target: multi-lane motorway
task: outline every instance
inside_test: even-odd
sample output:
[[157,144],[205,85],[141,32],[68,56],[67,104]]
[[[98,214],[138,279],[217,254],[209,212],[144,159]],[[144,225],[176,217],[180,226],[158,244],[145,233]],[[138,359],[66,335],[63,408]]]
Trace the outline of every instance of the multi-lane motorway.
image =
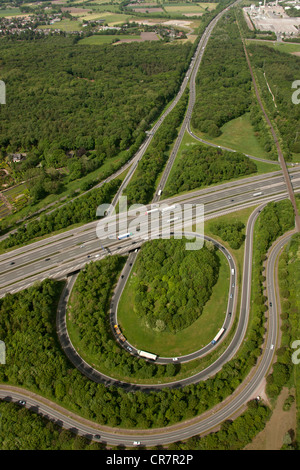
[[[25,390],[19,390],[15,387],[0,385],[0,397],[10,397],[14,400],[26,399],[27,405],[48,416],[61,422],[64,427],[74,429],[79,433],[93,437],[97,434],[101,434],[101,440],[110,445],[122,444],[130,447],[135,440],[146,446],[163,445],[209,431],[242,409],[247,401],[255,396],[272,362],[278,332],[276,292],[274,285],[274,272],[278,254],[292,234],[286,234],[274,247],[270,254],[267,269],[268,296],[273,305],[269,312],[268,332],[262,355],[255,369],[243,385],[217,409],[210,412],[187,423],[161,430],[135,431],[110,430],[99,426],[65,410],[61,407]],[[144,242],[143,238],[137,234],[129,239],[119,240],[115,238],[99,239],[96,231],[99,220],[81,227],[39,241],[6,253],[0,256],[0,296],[18,291],[51,276],[58,279],[64,278],[70,273],[81,269],[89,262],[114,253],[127,253],[134,250]],[[250,290],[253,232],[255,221],[264,204],[270,201],[288,197],[286,179],[279,170],[265,175],[259,175],[189,193],[159,202],[162,204],[204,204],[205,219],[232,212],[245,207],[256,207],[249,220],[246,231],[245,251],[239,320],[231,343],[217,361],[201,372],[181,384],[197,382],[215,374],[238,350],[243,340],[247,326],[250,307]],[[189,124],[195,97],[195,78],[206,44],[215,25],[224,12],[221,12],[211,23],[203,35],[179,93],[173,103],[155,125],[142,146],[130,163],[129,171],[113,201],[112,210],[115,207],[156,131],[166,116],[177,103],[190,80],[190,100],[185,120],[178,137],[175,148],[169,160],[153,201],[158,202],[162,190],[166,182],[184,131],[189,130]],[[57,326],[62,345],[70,358],[81,371],[93,380],[110,384],[113,380],[100,374],[82,360],[79,356],[75,357],[64,322],[66,303],[75,278],[71,277],[62,296],[58,311]],[[289,172],[289,180],[295,192],[300,191],[300,171],[293,167]],[[114,222],[112,211],[105,219],[105,223],[109,224]],[[124,223],[127,215],[121,212],[119,222]],[[127,384],[129,389],[133,390],[144,386]],[[132,213],[129,218],[130,223],[135,219]],[[156,235],[162,227],[155,226]],[[175,223],[173,230],[177,230],[179,223]],[[141,227],[148,225],[146,218]],[[171,358],[162,358],[163,363]],[[146,386],[145,390],[150,390],[152,386]],[[224,321],[231,321],[228,317]]]
[[[107,255],[108,251],[112,253],[125,253],[139,241],[139,236],[124,240],[110,239],[98,239],[96,231],[99,222],[93,222],[81,227],[56,235],[8,252],[0,256],[0,297],[9,292],[15,292],[47,277],[63,278],[70,272],[81,268],[90,261]],[[227,213],[235,211],[237,207],[247,207],[255,205],[261,201],[271,200],[279,194],[286,194],[286,187],[280,172],[275,172],[270,174],[246,178],[229,184],[227,183],[163,201],[159,204],[203,204],[206,219],[220,213]],[[295,190],[300,190],[300,170],[295,168],[290,170],[291,180]],[[112,215],[104,219],[107,224],[115,220]],[[120,214],[120,222],[124,221],[127,214]],[[252,196],[258,192],[263,193],[259,196]]]

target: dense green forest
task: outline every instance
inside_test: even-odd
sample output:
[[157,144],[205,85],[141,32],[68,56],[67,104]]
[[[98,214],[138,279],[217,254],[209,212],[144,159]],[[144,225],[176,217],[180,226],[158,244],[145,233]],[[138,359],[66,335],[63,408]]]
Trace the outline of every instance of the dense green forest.
[[84,224],[96,220],[96,210],[100,204],[110,203],[114,196],[121,182],[120,180],[115,179],[99,188],[92,190],[86,194],[62,207],[55,210],[47,215],[43,215],[38,219],[31,221],[19,228],[15,233],[11,233],[9,237],[0,242],[0,247],[6,249],[26,243],[34,238],[49,234],[55,231],[63,229],[75,224]]
[[[40,199],[50,193],[59,193],[67,182],[78,179],[100,167],[106,161],[129,148],[144,132],[178,91],[190,57],[191,43],[173,45],[169,48],[157,41],[127,44],[121,44],[117,47],[109,45],[97,46],[86,46],[74,44],[72,38],[56,36],[32,41],[11,42],[5,39],[1,39],[1,79],[6,83],[7,105],[0,108],[0,156],[4,157],[17,152],[27,153],[25,161],[13,165],[13,176],[17,181],[30,180],[30,191],[34,199]],[[37,192],[36,187],[43,188],[43,192]]]
[[227,241],[232,249],[239,249],[245,239],[245,226],[242,222],[238,221],[236,222],[214,222],[210,224],[210,229],[212,233],[219,236],[222,240]]
[[88,46],[74,46],[71,39],[55,37],[29,43],[21,42],[17,44],[1,40],[1,75],[7,86],[7,106],[1,107],[1,126],[0,143],[2,151],[13,152],[22,149],[26,150],[37,149],[45,167],[58,168],[66,166],[67,158],[63,151],[85,149],[86,151],[95,150],[95,158],[101,159],[113,157],[117,151],[126,149],[136,137],[140,130],[144,130],[174,95],[178,88],[186,66],[191,44],[186,44],[168,48],[156,42],[125,44],[115,47],[108,45],[102,47]]
[[217,257],[214,252],[214,247],[210,250],[206,245],[200,250],[186,251],[185,240],[173,240],[171,244],[169,240],[154,240],[143,245],[135,266],[134,291],[134,309],[138,316],[145,320],[145,324],[150,328],[160,331],[167,330],[174,333],[189,326],[201,315],[204,306],[210,297],[212,289],[218,278],[219,266]]
[[257,168],[254,162],[244,155],[236,152],[235,153],[218,149],[201,144],[197,144],[187,150],[184,150],[175,164],[174,169],[171,173],[164,192],[165,196],[168,197],[178,193],[214,184],[257,172]]
[[60,424],[51,421],[26,408],[18,406],[14,403],[0,402],[0,418],[1,422],[0,433],[0,444],[1,450],[73,450],[100,450],[106,448],[103,444],[93,441],[88,438],[75,434],[69,430],[61,428]]
[[214,29],[206,48],[200,69],[196,77],[197,95],[191,122],[194,128],[204,133],[211,138],[221,136],[221,127],[226,123],[250,111],[250,119],[255,128],[256,135],[265,151],[274,159],[274,147],[261,112],[258,107],[255,96],[252,91],[252,80],[245,56],[238,26],[236,20],[234,8],[220,20]]

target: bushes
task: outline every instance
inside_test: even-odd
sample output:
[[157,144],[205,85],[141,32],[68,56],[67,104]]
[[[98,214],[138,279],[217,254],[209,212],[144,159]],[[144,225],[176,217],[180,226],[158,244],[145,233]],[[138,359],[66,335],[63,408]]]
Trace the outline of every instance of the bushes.
[[254,162],[247,157],[241,154],[208,147],[200,144],[195,146],[191,149],[183,151],[169,179],[164,192],[165,196],[168,197],[181,192],[195,189],[225,181],[245,175],[251,174],[256,172],[257,168]]
[[201,250],[189,251],[185,249],[186,240],[175,240],[171,243],[167,240],[154,240],[142,247],[141,252],[137,260],[135,271],[136,275],[134,279],[134,307],[138,316],[145,320],[145,324],[150,328],[159,331],[165,329],[174,333],[187,327],[195,321],[201,314],[204,306],[210,297],[212,289],[218,278],[219,267],[217,258],[214,251],[210,251],[205,245]]
[[211,224],[211,232],[216,235],[218,235],[222,240],[227,241],[232,249],[239,249],[241,246],[245,238],[244,230],[245,226],[242,222],[238,221],[237,222],[227,223],[224,222],[214,223]]

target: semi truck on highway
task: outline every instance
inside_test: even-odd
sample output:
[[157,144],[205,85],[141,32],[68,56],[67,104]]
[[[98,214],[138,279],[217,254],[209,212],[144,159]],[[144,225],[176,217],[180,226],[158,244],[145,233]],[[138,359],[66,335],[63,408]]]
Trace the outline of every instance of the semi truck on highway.
[[119,329],[118,325],[114,325],[114,327],[118,336],[118,340],[119,339],[123,342],[127,341],[126,340],[126,339],[122,333],[121,332],[120,327]]
[[117,237],[118,239],[119,240],[127,238],[133,235],[131,234],[133,233],[126,233],[121,235],[120,235]]
[[217,342],[221,337],[225,331],[225,328],[221,328],[220,330],[215,337],[211,342],[212,345],[213,343],[213,345],[217,343]]
[[114,327],[116,331],[117,334],[121,334],[121,332],[118,326],[119,325],[114,325]]
[[144,351],[140,350],[136,351],[138,352],[139,356],[143,357],[147,359],[155,360],[157,359],[157,355]]
[[263,194],[262,192],[256,192],[258,193],[254,193],[253,196],[256,197],[254,196],[259,196]]
[[234,271],[235,272],[233,268],[231,270],[232,275],[234,275]]
[[148,211],[146,211],[145,215],[147,215],[151,213],[156,212],[160,209],[157,208],[153,208],[155,209],[152,209]]
[[172,210],[176,208],[177,206],[175,205],[171,205],[173,206],[166,207],[161,210],[162,213],[164,213],[164,212]]

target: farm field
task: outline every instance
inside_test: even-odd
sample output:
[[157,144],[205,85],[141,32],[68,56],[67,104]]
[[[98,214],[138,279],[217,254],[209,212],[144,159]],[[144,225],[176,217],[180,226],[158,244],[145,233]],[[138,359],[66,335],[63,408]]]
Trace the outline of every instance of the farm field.
[[110,44],[118,39],[119,41],[117,42],[126,41],[137,41],[141,40],[141,36],[139,35],[130,35],[121,34],[117,35],[95,35],[88,37],[85,38],[79,41],[78,44],[85,45],[97,45]]
[[92,13],[88,13],[79,17],[79,21],[85,20],[89,21],[99,19],[104,19],[108,26],[113,26],[119,24],[121,24],[127,21],[132,18],[131,15],[127,14],[123,14],[113,13],[105,11],[101,11],[97,12],[93,11]]
[[165,11],[168,13],[174,14],[191,15],[193,14],[198,15],[202,15],[206,10],[210,11],[216,8],[217,4],[215,3],[199,3],[191,5],[183,4],[176,4],[168,5],[164,6]]
[[15,8],[11,7],[11,8],[4,9],[0,9],[0,17],[21,16],[27,16],[23,14],[19,8]]

